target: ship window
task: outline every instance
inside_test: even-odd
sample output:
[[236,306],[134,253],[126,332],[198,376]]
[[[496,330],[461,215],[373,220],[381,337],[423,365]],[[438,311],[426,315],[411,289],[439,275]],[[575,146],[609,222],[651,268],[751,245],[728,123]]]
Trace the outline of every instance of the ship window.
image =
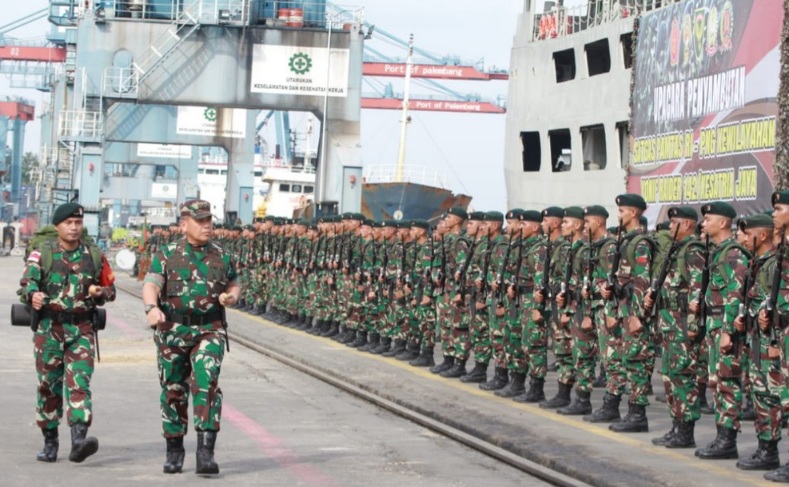
[[207,175],[219,175],[219,170],[217,169],[207,169],[206,172]]
[[628,69],[632,68],[633,61],[632,38],[632,33],[621,34],[620,41],[622,46],[624,67]]
[[302,185],[293,184],[291,187],[291,192],[294,193],[301,193],[302,191]]
[[304,193],[307,194],[312,194],[314,191],[314,187],[309,185],[305,186],[304,187]]
[[520,136],[522,144],[522,148],[523,172],[539,172],[541,163],[541,153],[540,136],[539,132],[521,132]]
[[205,174],[206,172],[207,171],[203,168],[199,168],[198,170],[198,174]]
[[571,170],[571,137],[569,128],[549,131],[550,144],[551,149],[552,172],[565,172]]
[[282,192],[290,192],[290,185],[288,184],[279,184],[279,191]]
[[621,166],[623,169],[627,169],[629,165],[629,158],[630,154],[629,149],[629,140],[630,136],[629,129],[629,123],[626,121],[616,123],[619,138],[619,142]]
[[255,177],[262,177],[263,174],[262,171],[255,171],[254,174]]
[[603,125],[595,125],[593,126],[581,127],[584,167],[585,171],[601,170],[605,169],[607,161],[605,133]]
[[553,53],[553,57],[555,68],[557,83],[573,80],[575,77],[576,70],[574,49],[566,49],[568,50],[558,51]]
[[611,60],[608,39],[606,38],[585,45],[585,50],[589,77],[609,72],[611,67]]
[[221,175],[227,175],[227,170],[221,170]]

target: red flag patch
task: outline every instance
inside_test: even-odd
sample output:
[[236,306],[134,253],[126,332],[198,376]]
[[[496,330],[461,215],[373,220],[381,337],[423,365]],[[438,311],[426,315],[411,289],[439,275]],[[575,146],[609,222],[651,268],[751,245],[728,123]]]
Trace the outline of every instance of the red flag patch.
[[99,285],[103,287],[113,285],[115,281],[115,278],[112,270],[106,258],[106,256],[102,256],[102,269],[99,280]]
[[28,263],[34,263],[38,264],[40,262],[41,256],[40,252],[38,250],[34,250],[36,251],[31,252],[27,260]]

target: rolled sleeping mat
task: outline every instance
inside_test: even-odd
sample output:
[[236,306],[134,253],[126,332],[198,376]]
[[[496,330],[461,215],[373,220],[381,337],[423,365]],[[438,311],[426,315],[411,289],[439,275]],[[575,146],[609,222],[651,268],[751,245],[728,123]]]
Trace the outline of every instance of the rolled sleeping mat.
[[[11,322],[12,326],[31,326],[32,314],[32,309],[29,305],[23,304],[12,304],[11,311]],[[102,308],[97,308],[96,310],[98,314],[97,326],[98,330],[104,330],[106,326],[106,310]]]

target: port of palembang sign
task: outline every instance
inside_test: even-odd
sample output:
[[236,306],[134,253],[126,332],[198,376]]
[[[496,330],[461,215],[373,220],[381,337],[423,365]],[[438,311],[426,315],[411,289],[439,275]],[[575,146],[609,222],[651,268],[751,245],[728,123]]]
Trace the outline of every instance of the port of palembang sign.
[[246,110],[225,108],[206,107],[178,106],[176,129],[177,134],[215,137],[246,138]]
[[752,0],[687,0],[644,16],[640,21],[635,55],[631,129],[632,141],[629,167],[628,190],[642,195],[650,205],[648,215],[653,222],[662,220],[670,205],[699,205],[718,200],[730,201],[741,215],[769,209],[774,184],[773,168],[778,107],[776,101],[780,79],[780,47],[784,13],[783,2]]
[[349,69],[350,53],[348,49],[334,49],[306,47],[255,44],[253,50],[250,89],[252,93],[259,93],[346,97],[348,93]]

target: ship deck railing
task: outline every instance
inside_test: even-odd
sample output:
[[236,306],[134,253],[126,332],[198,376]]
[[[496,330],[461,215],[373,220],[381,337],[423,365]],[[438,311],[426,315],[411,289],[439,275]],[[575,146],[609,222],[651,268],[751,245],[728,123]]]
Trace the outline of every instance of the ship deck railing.
[[591,0],[586,4],[578,5],[570,7],[554,6],[544,13],[535,13],[532,41],[546,40],[572,35],[585,30],[623,19],[632,17],[676,3],[682,0]]
[[402,182],[444,188],[448,188],[446,176],[439,171],[426,166],[414,165],[403,165],[401,169],[398,169],[398,165],[374,165],[370,166],[365,166],[363,170],[363,184],[398,183]]

